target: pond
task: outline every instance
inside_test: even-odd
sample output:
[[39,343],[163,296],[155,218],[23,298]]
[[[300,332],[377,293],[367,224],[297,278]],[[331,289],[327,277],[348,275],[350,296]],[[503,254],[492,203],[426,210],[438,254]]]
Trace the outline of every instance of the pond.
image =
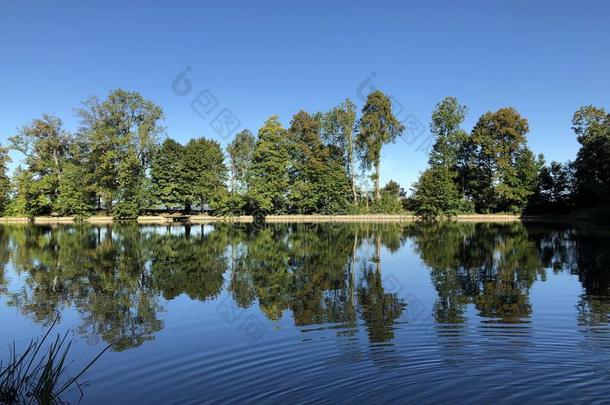
[[[384,401],[430,403],[446,400],[475,402],[606,401],[610,379],[610,231],[589,224],[509,223],[379,224],[222,224],[189,226],[87,225],[0,225],[0,345],[0,359],[8,359],[8,343],[23,348],[31,338],[41,335],[57,317],[56,333],[68,331],[73,342],[69,371],[76,372],[108,344],[113,345],[86,374],[82,404],[242,402],[343,402]],[[70,391],[67,400],[78,398],[78,392]]]

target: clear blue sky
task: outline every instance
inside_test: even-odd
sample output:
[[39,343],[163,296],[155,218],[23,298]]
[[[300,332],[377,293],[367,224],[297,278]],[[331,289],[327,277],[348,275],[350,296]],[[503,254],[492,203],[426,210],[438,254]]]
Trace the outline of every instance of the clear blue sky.
[[[295,3],[284,1],[170,1],[111,1],[97,2],[56,0],[52,1],[4,1],[0,6],[0,142],[4,143],[22,125],[45,112],[61,117],[70,131],[79,125],[73,111],[81,101],[92,95],[105,96],[111,89],[122,88],[138,91],[164,108],[168,135],[181,141],[200,136],[212,137],[226,143],[209,125],[218,111],[227,107],[241,122],[242,127],[255,131],[268,116],[278,114],[285,125],[297,110],[323,111],[349,97],[361,106],[359,94],[369,88],[366,79],[374,73],[371,84],[393,96],[403,106],[402,117],[415,116],[425,127],[425,139],[433,106],[445,96],[455,96],[471,110],[465,125],[469,131],[481,113],[512,105],[530,120],[530,148],[552,160],[574,159],[578,145],[570,129],[570,117],[578,107],[587,103],[610,108],[610,2],[606,1],[333,1],[307,1]],[[383,148],[382,181],[394,178],[407,188],[425,167],[427,158],[416,143],[401,141]],[[190,101],[207,88],[219,103],[212,115],[201,117],[190,108]],[[192,94],[178,97],[172,90],[172,80],[189,65]]]

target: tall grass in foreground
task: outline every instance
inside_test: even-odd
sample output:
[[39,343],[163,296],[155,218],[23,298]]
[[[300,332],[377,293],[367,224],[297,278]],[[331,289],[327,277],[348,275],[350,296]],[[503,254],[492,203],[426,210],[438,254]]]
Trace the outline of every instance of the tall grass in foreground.
[[66,377],[67,365],[66,361],[72,342],[67,340],[68,333],[56,337],[45,350],[43,347],[57,321],[57,318],[40,341],[38,339],[32,340],[22,354],[17,354],[14,342],[10,349],[11,355],[6,365],[0,362],[0,404],[62,404],[61,395],[72,387],[77,387],[82,395],[82,384],[78,380],[101,356],[111,345],[105,348],[74,377]]

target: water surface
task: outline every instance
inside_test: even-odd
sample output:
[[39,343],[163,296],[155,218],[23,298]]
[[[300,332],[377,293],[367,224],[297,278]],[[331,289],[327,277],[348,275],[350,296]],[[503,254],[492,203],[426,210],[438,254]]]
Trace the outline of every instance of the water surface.
[[[81,403],[190,403],[238,401],[358,402],[365,401],[436,402],[444,400],[517,403],[538,400],[562,402],[606,402],[610,380],[610,231],[591,226],[507,223],[454,223],[433,225],[411,224],[307,224],[160,226],[116,225],[100,226],[0,225],[0,342],[5,347],[14,340],[21,347],[45,330],[58,315],[57,333],[70,330],[74,343],[71,367],[76,371],[108,344],[113,345],[86,375],[89,382]],[[0,359],[8,358],[8,349],[0,352]]]

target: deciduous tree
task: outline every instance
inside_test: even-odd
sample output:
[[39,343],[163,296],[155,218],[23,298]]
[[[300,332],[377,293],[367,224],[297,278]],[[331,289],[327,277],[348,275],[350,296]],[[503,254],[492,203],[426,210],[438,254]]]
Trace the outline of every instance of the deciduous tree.
[[248,192],[249,200],[255,213],[260,215],[272,213],[277,214],[286,213],[288,208],[287,202],[289,181],[288,171],[290,158],[286,136],[286,131],[281,125],[277,116],[271,116],[259,130],[250,173],[250,180],[251,184]]

